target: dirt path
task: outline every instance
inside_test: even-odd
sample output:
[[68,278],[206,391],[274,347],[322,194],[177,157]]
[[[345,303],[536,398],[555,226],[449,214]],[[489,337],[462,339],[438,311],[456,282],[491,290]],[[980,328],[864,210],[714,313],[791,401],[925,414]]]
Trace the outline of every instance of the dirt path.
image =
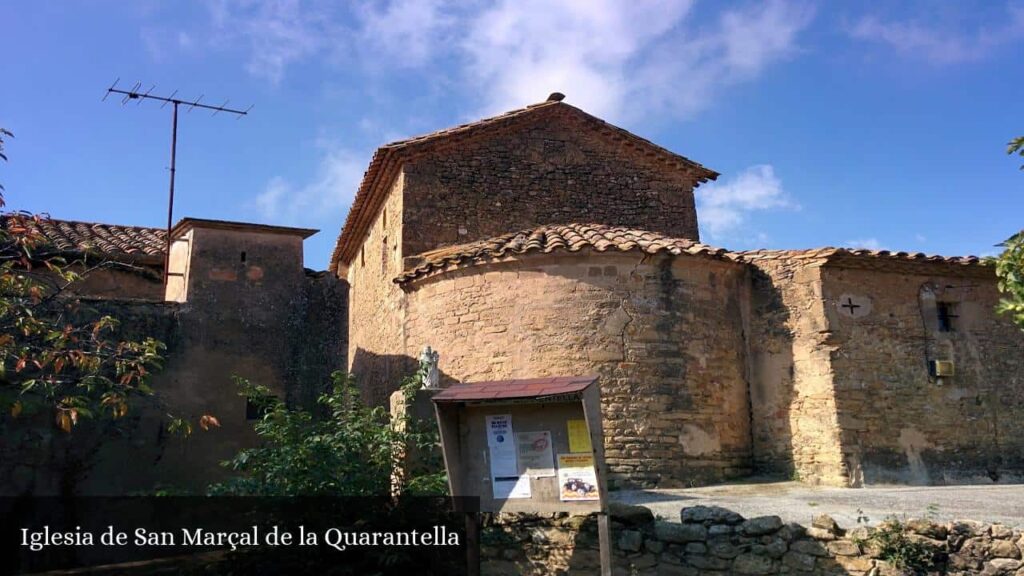
[[895,486],[848,489],[807,486],[796,482],[751,482],[690,489],[660,490],[631,490],[612,492],[612,499],[626,503],[643,505],[667,519],[678,520],[680,508],[699,504],[721,506],[735,511],[749,518],[764,515],[780,515],[784,520],[808,524],[813,516],[824,513],[831,515],[844,528],[856,527],[858,517],[867,517],[867,523],[874,525],[891,515],[908,518],[930,517],[937,521],[968,519],[1024,527],[1024,485],[909,487]]

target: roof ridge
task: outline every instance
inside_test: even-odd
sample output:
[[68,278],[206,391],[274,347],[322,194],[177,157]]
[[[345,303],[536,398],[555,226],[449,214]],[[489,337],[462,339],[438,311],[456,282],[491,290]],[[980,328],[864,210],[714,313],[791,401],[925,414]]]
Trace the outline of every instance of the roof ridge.
[[944,262],[962,264],[984,264],[984,258],[975,255],[953,256],[894,250],[840,247],[826,246],[817,248],[797,249],[756,249],[733,252],[739,259],[754,260],[770,258],[775,259],[790,257],[819,257],[825,259],[846,256],[901,260],[923,262]]
[[724,260],[735,260],[730,251],[712,246],[687,238],[674,237],[652,231],[627,226],[572,222],[563,224],[548,224],[507,233],[487,239],[437,249],[416,255],[422,260],[398,276],[393,282],[401,284],[452,265],[537,252],[548,254],[560,250],[572,253],[588,248],[600,252],[618,251],[623,252],[638,250],[650,254],[666,252],[676,255],[686,254],[704,256]]
[[[95,226],[127,228],[151,231],[155,233],[166,233],[166,228],[134,225],[119,224],[100,222],[94,222],[82,220],[72,220],[61,218],[55,218],[44,213],[40,214],[27,215],[28,217],[35,216],[39,216],[43,221],[56,222],[60,222],[72,224],[83,224],[90,227]],[[4,221],[12,216],[10,215],[3,215]]]
[[[113,258],[129,257],[135,259],[146,257],[162,257],[166,252],[166,229],[158,228],[58,219],[45,215],[37,218],[27,216],[27,225],[39,235],[49,246],[66,253],[97,253]],[[8,214],[0,225],[7,226],[12,217]]]

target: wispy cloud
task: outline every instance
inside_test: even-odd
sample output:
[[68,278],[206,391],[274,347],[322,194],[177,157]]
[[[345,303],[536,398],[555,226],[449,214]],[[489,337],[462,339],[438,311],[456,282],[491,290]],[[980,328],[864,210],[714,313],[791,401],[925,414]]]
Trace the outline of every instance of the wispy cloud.
[[217,0],[208,4],[214,31],[213,42],[231,46],[240,45],[247,53],[246,70],[254,76],[266,79],[275,84],[281,81],[288,66],[317,55],[347,38],[346,27],[340,13],[328,3],[322,1],[280,0]]
[[1003,46],[1024,40],[1024,7],[1009,5],[1006,16],[1000,24],[992,26],[981,26],[974,30],[964,30],[955,23],[926,23],[919,20],[896,21],[884,21],[876,16],[865,16],[847,30],[853,38],[885,45],[908,57],[923,60],[936,65],[954,64],[981,60]]
[[367,48],[364,52],[374,60],[382,56],[389,58],[391,63],[403,67],[421,66],[445,52],[453,41],[458,19],[454,12],[457,6],[444,0],[394,0],[386,3],[367,3],[358,6],[355,10],[359,25],[360,46]]
[[262,193],[255,198],[251,207],[263,218],[269,221],[291,224],[308,224],[321,221],[338,221],[347,210],[363,175],[369,156],[365,151],[358,151],[340,147],[327,150],[321,159],[315,177],[305,184],[296,185],[281,177],[272,178]]
[[857,249],[879,250],[883,250],[887,249],[879,239],[872,237],[858,239],[848,240],[842,244],[846,247]]
[[[757,165],[746,169],[733,178],[720,183],[716,182],[702,186],[696,192],[697,207],[703,232],[713,241],[718,242],[729,239],[747,225],[751,215],[759,211],[786,209],[795,210],[800,206],[784,191],[781,180],[777,177],[771,165]],[[749,231],[744,229],[744,235],[749,236]]]
[[214,24],[228,42],[242,43],[249,54],[247,69],[253,74],[278,83],[290,65],[316,57],[332,60],[340,52],[358,53],[362,61],[384,62],[387,68],[419,68],[452,77],[461,90],[476,95],[479,109],[466,111],[467,116],[498,112],[541,100],[554,89],[568,93],[572,102],[598,115],[616,120],[670,116],[684,118],[707,106],[723,88],[757,77],[769,66],[787,58],[797,50],[797,36],[810,22],[814,13],[807,4],[774,0],[725,10],[700,27],[690,18],[692,1],[660,0],[632,4],[613,0],[499,0],[493,3],[463,3],[440,0],[397,0],[360,4],[346,14],[322,0],[220,0],[212,9]]
[[614,120],[638,119],[669,116],[686,118],[708,105],[723,87],[758,76],[764,68],[794,53],[797,33],[809,23],[813,13],[804,5],[775,1],[722,12],[711,25],[698,29],[691,20],[691,2],[662,1],[629,4],[614,0],[550,3],[539,0],[504,0],[470,19],[462,48],[466,56],[465,77],[470,84],[482,88],[487,99],[482,112],[497,112],[542,99],[549,92],[556,89],[568,93],[572,102],[598,115]]

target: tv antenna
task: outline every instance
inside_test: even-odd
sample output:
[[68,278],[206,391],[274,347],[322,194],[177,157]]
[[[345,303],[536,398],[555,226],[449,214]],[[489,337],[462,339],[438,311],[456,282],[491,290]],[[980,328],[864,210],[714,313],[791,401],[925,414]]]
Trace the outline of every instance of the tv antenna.
[[146,100],[162,101],[160,108],[164,108],[168,103],[172,104],[172,125],[170,163],[170,175],[163,281],[166,287],[168,280],[170,251],[175,185],[177,132],[179,105],[184,105],[188,107],[187,113],[197,108],[213,111],[212,116],[222,112],[236,115],[237,119],[247,115],[253,106],[243,110],[228,108],[228,100],[219,106],[215,106],[201,103],[203,95],[193,100],[176,99],[177,89],[168,96],[162,96],[153,94],[156,85],[143,92],[141,82],[137,82],[130,90],[124,90],[117,88],[119,77],[107,90],[102,100],[105,101],[110,94],[122,95],[121,104],[125,105],[132,100],[137,100],[137,106]]

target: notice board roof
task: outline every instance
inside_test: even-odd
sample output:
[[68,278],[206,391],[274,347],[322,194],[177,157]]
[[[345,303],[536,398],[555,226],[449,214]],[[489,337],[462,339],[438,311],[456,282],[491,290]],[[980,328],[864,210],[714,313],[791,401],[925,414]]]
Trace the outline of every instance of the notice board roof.
[[433,401],[438,403],[453,402],[473,402],[516,399],[541,399],[546,397],[580,393],[597,380],[598,376],[571,376],[569,377],[550,377],[526,379],[504,380],[459,384],[453,385],[441,391],[433,397]]

